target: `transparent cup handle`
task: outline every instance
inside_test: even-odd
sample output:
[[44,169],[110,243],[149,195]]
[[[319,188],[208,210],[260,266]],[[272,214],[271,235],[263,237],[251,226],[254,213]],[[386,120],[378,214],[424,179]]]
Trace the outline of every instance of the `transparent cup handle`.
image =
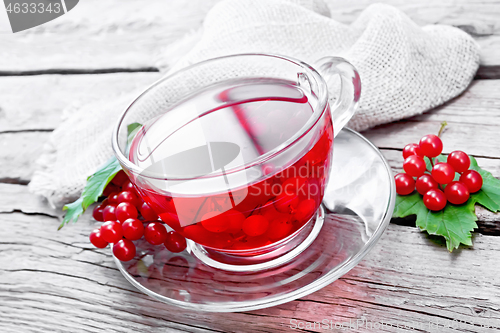
[[325,80],[327,86],[332,86],[332,82],[336,75],[339,75],[340,79],[340,92],[339,97],[336,101],[335,105],[331,105],[331,112],[334,129],[334,136],[336,136],[352,117],[355,113],[358,102],[360,98],[361,90],[361,83],[359,74],[353,66],[343,58],[337,57],[324,57],[315,62],[315,66],[318,71]]

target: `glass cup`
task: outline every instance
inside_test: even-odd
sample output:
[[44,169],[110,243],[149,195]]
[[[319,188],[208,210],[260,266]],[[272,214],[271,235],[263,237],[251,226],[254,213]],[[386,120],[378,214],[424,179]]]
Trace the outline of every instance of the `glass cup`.
[[[212,59],[195,64],[162,78],[147,89],[124,111],[114,129],[112,139],[114,153],[141,197],[157,214],[164,223],[190,240],[190,251],[211,265],[243,265],[262,268],[264,263],[283,257],[292,258],[294,251],[301,251],[310,244],[321,229],[323,215],[320,207],[331,166],[333,138],[352,117],[360,96],[360,78],[353,66],[340,57],[324,57],[316,63],[317,72],[311,65],[288,57],[268,54],[241,54]],[[128,135],[128,128],[133,122],[142,124],[134,135]],[[328,99],[335,101],[329,106]]]

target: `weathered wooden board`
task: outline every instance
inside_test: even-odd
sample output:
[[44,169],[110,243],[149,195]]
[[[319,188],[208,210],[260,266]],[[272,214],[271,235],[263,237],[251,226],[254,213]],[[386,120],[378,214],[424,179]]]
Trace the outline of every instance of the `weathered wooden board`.
[[134,0],[104,1],[95,0],[80,1],[74,9],[58,19],[28,30],[14,34],[7,32],[0,34],[0,40],[2,60],[0,71],[13,74],[19,71],[57,70],[68,69],[91,70],[100,69],[131,70],[150,70],[155,64],[156,58],[162,50],[174,41],[200,26],[207,11],[217,1],[211,0],[187,1],[182,0],[138,2]]
[[[500,158],[498,125],[492,126],[458,123],[454,123],[449,125],[444,133],[441,137],[444,145],[443,153],[449,153],[455,150],[462,150],[476,156],[482,156],[499,159]],[[440,127],[440,121],[432,121],[418,122],[410,120],[393,123],[376,127],[363,133],[367,138],[380,148],[393,148],[402,149],[406,144],[419,141],[421,137],[427,134],[437,134]]]
[[50,207],[48,203],[41,197],[29,192],[28,187],[24,185],[0,183],[0,213],[22,212],[28,214],[45,214],[54,217],[62,216],[62,211],[60,211]]
[[122,95],[128,94],[145,88],[161,77],[161,73],[112,73],[114,74],[86,75],[51,75],[29,76],[0,76],[0,90],[1,94],[0,105],[0,132],[13,132],[31,130],[53,130],[60,124],[63,110],[67,109],[69,114],[73,108],[100,100],[104,102],[113,100]]
[[500,37],[497,33],[497,35],[482,37],[477,37],[476,40],[479,45],[481,49],[481,65],[475,77],[478,79],[500,79],[500,66],[498,62],[500,50]]
[[[487,320],[492,325],[496,326],[499,319],[497,280],[482,277],[480,271],[489,267],[493,270],[495,259],[480,253],[489,248],[498,251],[498,243],[491,248],[483,242],[487,237],[496,243],[496,237],[476,236],[474,250],[462,250],[453,254],[446,253],[424,234],[419,234],[413,229],[391,225],[379,245],[361,264],[339,281],[327,288],[314,294],[305,300],[312,298],[323,303],[315,307],[306,304],[300,310],[301,317],[308,320],[321,320],[326,314],[342,322],[349,318],[359,318],[363,316],[371,321],[400,322],[435,322],[446,323],[454,319],[480,324],[481,320]],[[489,332],[469,325],[466,330],[474,332]],[[444,332],[453,331],[441,328],[435,332]],[[399,330],[389,328],[384,331],[394,332]],[[428,332],[433,330],[423,328],[421,331]],[[469,299],[474,299],[475,304],[470,303]],[[370,331],[365,329],[359,332]]]
[[[7,331],[97,331],[173,331],[201,332],[208,331],[233,332],[286,332],[292,326],[326,319],[336,323],[365,319],[370,322],[386,322],[400,325],[418,323],[425,325],[429,323],[452,324],[454,319],[476,324],[500,327],[500,296],[497,276],[500,272],[496,259],[500,253],[500,237],[476,235],[474,250],[460,249],[452,254],[448,253],[443,245],[413,228],[395,225],[390,225],[386,233],[364,261],[341,279],[321,290],[302,299],[268,309],[243,313],[229,314],[196,313],[167,306],[138,292],[124,279],[116,268],[107,249],[101,250],[93,249],[86,239],[94,224],[85,219],[56,233],[57,219],[45,216],[29,215],[17,213],[0,214],[1,232],[0,249],[2,253],[0,257],[0,331]],[[440,328],[439,332],[489,332],[477,326],[469,326],[456,330]],[[317,327],[304,330],[315,332],[322,330]],[[395,332],[394,327],[380,331]],[[361,328],[356,332],[369,332]]]
[[[380,148],[391,148],[402,149],[407,143],[416,142],[424,135],[432,133],[437,134],[441,123],[447,120],[448,124],[443,134],[444,152],[448,153],[454,150],[462,150],[476,156],[482,156],[500,159],[500,137],[498,130],[500,123],[500,99],[496,92],[500,87],[500,80],[475,80],[463,94],[439,107],[423,114],[401,121],[379,126],[362,133]],[[491,162],[493,166],[498,165]]]
[[9,183],[16,183],[27,184],[30,180],[35,168],[35,161],[41,154],[44,143],[49,139],[50,132],[32,131],[27,132],[9,133],[0,134],[0,182]]
[[[84,105],[91,102],[99,100],[115,100],[118,96],[136,91],[146,87],[161,77],[161,73],[113,73],[115,74],[83,75],[51,75],[0,77],[0,133],[6,131],[39,130],[55,129],[60,122],[62,111],[72,106]],[[500,80],[475,80],[462,95],[435,109],[420,116],[413,117],[410,121],[433,122],[432,126],[437,126],[431,130],[435,133],[439,128],[439,122],[446,120],[451,126],[455,123],[495,126],[500,125]]]
[[431,121],[438,122],[447,121],[451,127],[456,123],[492,126],[500,126],[500,97],[497,92],[500,90],[500,80],[474,80],[468,88],[459,96],[443,105],[421,115],[413,117],[410,121]]
[[[168,45],[191,31],[200,27],[207,12],[218,0],[206,0],[190,1],[176,0],[170,1],[154,0],[144,3],[131,0],[110,1],[88,0],[81,3],[67,14],[53,21],[26,31],[13,34],[6,32],[0,35],[2,62],[0,66],[0,72],[11,75],[22,72],[77,70],[83,71],[96,70],[154,70],[157,58]],[[484,67],[481,73],[484,78],[498,72],[500,61],[496,55],[500,50],[498,18],[500,14],[500,4],[493,1],[476,1],[472,3],[468,0],[435,2],[428,0],[405,2],[397,0],[384,1],[401,9],[418,24],[446,24],[456,26],[473,35],[481,46],[481,62]],[[373,1],[369,0],[346,1],[330,0],[327,3],[334,19],[344,23],[351,23]]]

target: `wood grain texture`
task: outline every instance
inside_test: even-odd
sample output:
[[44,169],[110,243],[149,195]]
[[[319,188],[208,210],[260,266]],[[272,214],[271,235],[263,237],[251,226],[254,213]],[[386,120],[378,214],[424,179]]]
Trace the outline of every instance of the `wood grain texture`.
[[[455,123],[448,126],[445,132],[441,137],[444,143],[443,153],[447,154],[455,150],[459,149],[476,156],[500,159],[500,151],[498,148],[498,126],[491,126],[459,123]],[[393,148],[402,149],[407,143],[418,142],[423,135],[431,133],[437,134],[441,122],[437,121],[431,121],[419,122],[409,119],[404,121],[382,125],[362,133],[379,148]]]
[[[2,253],[0,260],[0,328],[1,332],[36,331],[65,332],[70,331],[95,332],[100,331],[121,332],[138,331],[207,332],[287,332],[294,321],[311,322],[327,319],[336,322],[355,321],[365,317],[367,321],[406,324],[435,322],[452,324],[455,319],[473,323],[500,327],[500,297],[498,279],[500,268],[495,264],[500,250],[500,237],[476,235],[474,250],[462,248],[452,254],[447,252],[443,244],[412,228],[391,224],[381,240],[365,260],[344,277],[325,288],[302,299],[268,309],[242,313],[221,314],[201,313],[173,308],[140,293],[125,280],[116,268],[107,249],[93,249],[86,239],[94,224],[86,218],[57,232],[58,219],[45,216],[28,215],[16,212],[11,214],[0,213],[0,223],[5,226],[1,232],[0,249]],[[453,332],[488,332],[477,327],[457,329]],[[315,332],[322,331],[317,328],[305,330]],[[381,331],[396,332],[395,328]],[[438,332],[452,332],[447,328]],[[356,332],[369,332],[365,328]]]
[[50,207],[46,200],[29,192],[27,186],[16,184],[8,184],[0,183],[0,213],[5,213],[22,212],[26,214],[42,214],[54,217],[62,216],[62,211]]
[[79,106],[100,100],[105,101],[112,101],[120,96],[144,89],[162,76],[160,73],[112,73],[114,74],[86,75],[51,75],[29,76],[10,76],[0,77],[0,89],[2,96],[0,103],[0,133],[9,132],[43,130],[53,130],[59,125],[64,109],[68,115]]
[[471,85],[462,95],[429,112],[408,119],[379,126],[362,133],[379,148],[402,149],[407,143],[416,142],[424,135],[431,133],[437,134],[442,121],[447,121],[448,125],[443,133],[442,138],[444,145],[444,154],[459,149],[478,157],[486,157],[496,159],[500,159],[500,151],[498,147],[500,140],[498,129],[500,125],[500,99],[496,92],[500,87],[500,80],[475,80]]
[[[85,0],[69,13],[54,21],[18,34],[1,33],[0,96],[0,242],[0,332],[289,332],[294,323],[304,325],[300,332],[325,332],[319,324],[365,320],[372,323],[384,322],[408,327],[357,328],[354,332],[492,332],[500,330],[500,267],[497,262],[500,252],[500,216],[476,206],[479,229],[474,235],[474,247],[462,247],[451,254],[447,252],[442,239],[417,231],[411,218],[395,220],[369,255],[344,277],[325,288],[299,300],[259,311],[225,314],[197,313],[168,306],[139,292],[125,280],[117,269],[107,249],[97,250],[88,242],[88,234],[96,224],[90,220],[89,212],[76,223],[56,232],[60,213],[29,192],[26,186],[34,170],[34,163],[50,133],[59,123],[64,109],[71,105],[83,104],[101,99],[112,99],[150,84],[159,77],[160,73],[122,73],[91,75],[62,75],[2,76],[24,74],[156,71],[156,59],[171,42],[200,26],[207,11],[217,1],[151,0],[146,3],[131,0],[111,1]],[[461,149],[477,157],[479,164],[500,179],[500,97],[500,57],[500,2],[496,0],[447,0],[439,2],[424,0],[408,2],[389,0],[385,2],[401,9],[420,25],[440,23],[456,26],[472,35],[481,47],[481,67],[476,77],[490,80],[475,80],[464,94],[434,110],[407,120],[378,127],[363,133],[379,147],[393,169],[400,170],[402,165],[401,150],[405,144],[416,141],[424,134],[437,132],[440,122],[446,120],[450,124],[443,136],[446,152]],[[372,0],[344,1],[327,0],[333,18],[350,24]],[[458,324],[455,320],[465,321],[456,330],[445,326]]]
[[49,138],[50,132],[42,131],[27,131],[29,132],[0,133],[0,182],[9,183],[15,183],[28,184],[35,169],[35,162],[42,152],[43,145]]
[[500,126],[500,97],[497,92],[500,90],[500,80],[474,80],[467,89],[461,95],[434,109],[421,115],[413,117],[409,121],[419,122],[424,121],[440,122],[446,121],[450,124],[449,129],[456,123],[468,125]]
[[30,70],[63,69],[81,69],[85,70],[109,68],[116,69],[146,69],[154,66],[156,58],[164,47],[194,29],[200,26],[207,11],[215,2],[214,0],[192,1],[175,0],[169,1],[155,0],[145,3],[132,0],[108,1],[89,0],[81,2],[71,11],[58,19],[26,31],[14,34],[8,33],[0,34],[0,44],[3,50],[9,49],[9,52],[3,52],[0,71],[12,72]]
[[[155,68],[157,59],[168,45],[191,31],[200,27],[207,11],[220,0],[205,0],[191,1],[175,0],[171,1],[153,0],[143,4],[132,0],[108,1],[88,0],[79,3],[77,7],[58,19],[27,31],[14,34],[8,33],[0,34],[0,44],[6,52],[2,53],[0,72],[14,74],[26,71],[54,70],[58,71],[71,69],[83,70],[109,69],[120,70],[151,70]],[[455,26],[471,34],[478,42],[481,47],[482,78],[496,77],[500,60],[496,55],[500,52],[500,29],[498,25],[498,17],[500,13],[500,3],[489,1],[448,0],[438,3],[428,0],[402,2],[398,0],[384,1],[402,10],[419,25],[436,24],[446,24]],[[348,1],[330,0],[326,2],[331,9],[332,18],[347,24],[355,20],[364,9],[376,1],[366,0]]]

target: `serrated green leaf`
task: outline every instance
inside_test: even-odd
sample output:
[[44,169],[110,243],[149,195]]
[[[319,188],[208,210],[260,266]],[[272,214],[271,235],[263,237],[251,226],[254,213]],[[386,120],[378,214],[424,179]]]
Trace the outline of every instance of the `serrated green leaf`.
[[403,217],[413,215],[417,215],[416,224],[422,231],[427,231],[429,234],[443,236],[446,240],[447,247],[450,252],[454,249],[458,247],[460,243],[471,246],[471,231],[478,226],[475,221],[477,220],[474,210],[474,203],[470,200],[464,205],[457,206],[448,204],[443,211],[433,212],[426,208],[421,195],[416,192],[407,196],[397,196],[395,208],[394,217]]
[[397,195],[396,200],[395,206],[395,210],[392,217],[403,217],[411,215],[417,215],[417,218],[423,213],[427,211],[427,209],[424,204],[421,195],[417,192],[413,192],[415,193],[405,196]]
[[481,190],[471,195],[472,200],[477,203],[483,206],[491,211],[496,212],[500,211],[500,180],[496,178],[489,172],[479,167],[476,160],[473,156],[470,156],[471,162],[470,169],[477,171],[481,175],[483,179],[483,184]]
[[492,195],[490,191],[486,191],[482,189],[476,193],[472,194],[471,197],[474,201],[484,207],[493,212],[497,212],[500,211],[500,205],[498,204],[499,200],[498,196]]
[[64,206],[63,210],[67,210],[62,222],[58,229],[59,230],[66,224],[72,221],[76,222],[89,206],[98,200],[107,185],[121,168],[117,158],[113,157],[103,165],[92,175],[87,179],[87,183],[82,193],[81,197],[74,202]]
[[115,156],[108,160],[105,164],[98,169],[98,171],[88,178],[87,183],[83,191],[82,196],[82,205],[84,210],[88,208],[92,204],[97,201],[102,194],[107,185],[122,168]]
[[[480,173],[483,178],[483,185],[481,190],[476,193],[471,195],[470,199],[463,205],[453,205],[448,203],[442,211],[436,212],[430,211],[426,208],[421,196],[416,192],[407,196],[403,196],[397,195],[395,209],[393,217],[403,217],[411,215],[417,215],[416,224],[420,229],[428,232],[429,234],[443,236],[446,240],[447,247],[450,252],[457,248],[461,244],[472,246],[472,231],[477,228],[475,210],[475,204],[477,203],[494,212],[500,211],[500,180],[495,178],[491,173],[479,167],[474,157],[470,155],[471,163],[470,169],[475,170]],[[447,157],[440,154],[437,158],[437,162],[446,162]],[[429,171],[431,167],[430,160],[426,158],[426,164]],[[460,174],[456,173],[454,180],[459,180]]]
[[78,219],[84,212],[82,205],[83,198],[80,197],[79,199],[72,203],[65,205],[63,208],[64,211],[67,211],[64,217],[62,222],[58,228],[59,231],[65,224],[72,222],[70,221],[72,221],[76,222]]
[[477,226],[476,222],[477,218],[474,212],[474,204],[470,199],[466,204],[457,206],[448,203],[444,210],[437,212],[427,210],[427,214],[420,218],[417,218],[417,225],[421,230],[425,230],[430,234],[443,236],[446,240],[447,248],[450,252],[457,248],[461,243],[470,246],[472,245],[471,239],[472,235],[471,233]]

